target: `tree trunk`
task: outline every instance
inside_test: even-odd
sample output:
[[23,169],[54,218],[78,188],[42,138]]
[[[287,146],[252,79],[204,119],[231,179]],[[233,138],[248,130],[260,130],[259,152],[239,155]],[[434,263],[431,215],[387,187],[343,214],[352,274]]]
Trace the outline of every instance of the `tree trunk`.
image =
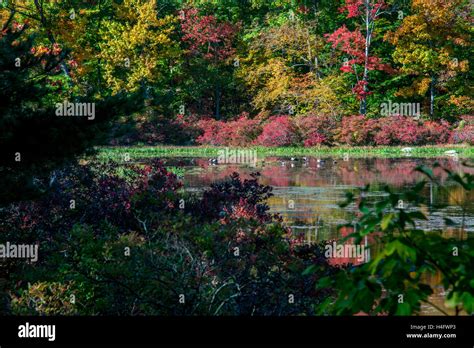
[[364,95],[361,100],[360,105],[360,114],[365,116],[367,112],[367,103],[366,96]]
[[434,75],[431,76],[430,89],[430,118],[433,119],[434,115],[434,104],[435,90],[435,86],[436,80]]
[[364,65],[364,69],[362,81],[364,82],[363,89],[363,94],[360,105],[360,113],[365,116],[367,112],[367,99],[366,95],[368,88],[368,66],[369,50],[371,37],[370,27],[369,29],[370,23],[370,5],[369,0],[366,0],[366,7],[365,5],[366,13],[365,21],[366,27],[366,33],[365,50]]

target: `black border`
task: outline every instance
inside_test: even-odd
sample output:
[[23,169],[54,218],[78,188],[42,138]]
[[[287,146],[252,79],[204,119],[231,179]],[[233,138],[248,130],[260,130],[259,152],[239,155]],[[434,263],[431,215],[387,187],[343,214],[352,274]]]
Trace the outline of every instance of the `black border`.
[[[384,344],[407,345],[441,345],[474,347],[474,316],[456,317],[371,317],[367,316],[351,317],[137,317],[87,317],[83,316],[67,317],[31,317],[5,316],[0,318],[0,348],[12,345],[54,345],[89,344],[108,345],[141,345],[150,344],[162,346],[180,344],[196,346],[203,345],[215,345],[224,346],[232,344],[245,345],[284,345],[288,346],[303,345],[343,345],[352,347],[356,345],[380,345]],[[50,343],[46,338],[18,338],[18,326],[27,323],[41,325],[56,325],[56,340]],[[457,338],[428,339],[430,338],[417,339],[405,337],[410,333],[420,333],[420,331],[411,329],[411,325],[434,325],[433,330],[426,329],[421,333],[455,333]],[[439,329],[435,325],[455,325],[456,329]]]

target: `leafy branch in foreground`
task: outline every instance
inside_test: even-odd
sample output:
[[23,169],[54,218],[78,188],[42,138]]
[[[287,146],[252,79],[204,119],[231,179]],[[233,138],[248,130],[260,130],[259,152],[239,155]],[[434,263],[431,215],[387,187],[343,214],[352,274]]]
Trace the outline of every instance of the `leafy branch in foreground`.
[[[423,191],[429,181],[443,189],[440,182],[431,169],[418,166],[416,170],[426,175],[429,180],[423,180],[410,189],[400,193],[394,193],[386,186],[383,198],[373,203],[364,195],[370,187],[363,188],[357,197],[351,193],[347,193],[347,201],[340,206],[344,207],[356,201],[361,215],[355,223],[347,226],[354,226],[355,231],[344,239],[353,239],[356,244],[367,236],[376,242],[377,248],[375,257],[368,262],[358,266],[350,266],[343,268],[334,276],[321,278],[317,285],[318,289],[331,288],[339,290],[337,298],[328,298],[318,309],[320,314],[352,315],[363,312],[372,315],[410,315],[419,313],[422,303],[429,304],[443,314],[448,315],[446,311],[430,301],[434,289],[426,280],[428,275],[440,274],[445,293],[445,306],[454,310],[455,315],[463,313],[474,314],[474,240],[470,238],[446,238],[439,232],[426,232],[418,228],[417,221],[428,219],[420,209],[423,203]],[[467,194],[474,189],[474,175],[467,173],[459,174],[443,168],[449,182],[460,186]],[[464,222],[459,227],[463,237]]]

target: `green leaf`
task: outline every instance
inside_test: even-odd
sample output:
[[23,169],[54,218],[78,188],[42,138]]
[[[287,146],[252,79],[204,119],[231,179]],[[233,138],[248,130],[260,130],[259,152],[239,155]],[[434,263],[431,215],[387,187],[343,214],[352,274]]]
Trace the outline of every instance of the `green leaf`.
[[327,288],[331,286],[332,285],[332,281],[330,277],[324,277],[320,279],[317,285],[318,288]]
[[382,230],[385,231],[388,227],[390,223],[395,216],[395,214],[393,213],[389,213],[382,218],[381,225]]
[[384,250],[385,255],[389,256],[393,254],[397,248],[398,240],[396,240],[389,243],[385,246],[385,252]]
[[462,303],[463,301],[463,306],[464,308],[469,314],[473,312],[474,308],[474,296],[467,292],[464,292],[461,297]]
[[312,265],[308,267],[302,272],[302,275],[304,276],[314,273],[316,270],[316,265]]
[[458,305],[460,304],[460,297],[458,292],[453,292],[448,295],[446,300],[445,303],[446,307],[450,308],[454,308]]
[[398,304],[397,309],[395,313],[395,315],[406,316],[411,314],[412,309],[409,303],[400,303],[402,304]]

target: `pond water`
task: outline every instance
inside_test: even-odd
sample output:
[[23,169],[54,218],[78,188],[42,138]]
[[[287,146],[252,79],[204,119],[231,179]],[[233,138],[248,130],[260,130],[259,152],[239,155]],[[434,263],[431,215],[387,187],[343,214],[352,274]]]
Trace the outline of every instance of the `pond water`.
[[[387,185],[396,191],[413,185],[426,177],[413,169],[420,165],[432,166],[435,161],[452,171],[474,173],[474,168],[465,167],[461,161],[454,158],[422,159],[409,157],[388,159],[384,158],[341,159],[325,158],[300,158],[268,157],[251,164],[210,164],[207,158],[171,158],[163,160],[167,166],[181,168],[185,189],[191,191],[201,191],[212,183],[224,179],[234,172],[238,172],[244,178],[249,177],[252,172],[261,173],[260,183],[273,186],[273,196],[267,202],[272,212],[279,213],[296,234],[302,234],[307,243],[338,239],[344,235],[344,231],[339,229],[339,225],[353,221],[357,209],[354,204],[343,209],[337,205],[345,200],[345,192],[370,184],[372,188],[369,192],[370,199],[376,199],[384,194],[382,187]],[[427,204],[421,208],[429,220],[421,222],[419,227],[427,231],[440,231],[445,237],[466,238],[474,237],[474,193],[467,194],[459,186],[445,181],[446,176],[440,168],[433,172],[440,176],[445,189],[441,189],[435,185],[428,185],[423,193]],[[432,300],[439,306],[444,307],[442,298],[443,290],[439,285],[440,275],[435,275],[426,280],[438,289]],[[441,313],[431,307],[424,307],[422,313],[437,315]],[[457,223],[456,227],[447,227],[444,218],[448,218]],[[354,262],[356,260],[342,260]]]

